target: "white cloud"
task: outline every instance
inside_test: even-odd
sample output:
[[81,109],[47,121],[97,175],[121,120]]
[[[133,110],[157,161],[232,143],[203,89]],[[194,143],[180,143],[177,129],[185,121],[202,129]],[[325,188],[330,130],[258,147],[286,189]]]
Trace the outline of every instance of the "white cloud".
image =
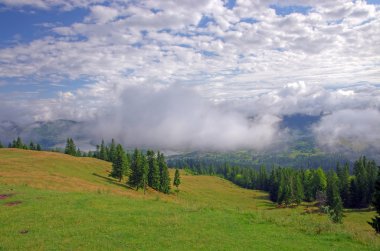
[[[198,90],[203,97],[207,98],[206,105],[193,104],[193,110],[184,105],[183,110],[192,115],[190,122],[179,112],[165,114],[165,120],[157,120],[152,130],[157,134],[137,138],[138,128],[131,125],[125,126],[132,132],[133,142],[144,144],[150,140],[156,144],[160,141],[159,133],[172,140],[167,145],[176,146],[182,143],[189,147],[198,146],[206,147],[214,141],[221,145],[244,146],[243,139],[247,141],[246,146],[256,147],[256,141],[270,142],[276,133],[277,118],[287,114],[301,113],[316,114],[323,112],[338,112],[343,109],[378,109],[379,105],[380,61],[380,9],[363,1],[273,1],[238,1],[234,9],[227,9],[222,1],[215,0],[201,1],[113,1],[106,4],[100,0],[34,0],[0,0],[2,4],[14,8],[30,7],[44,9],[58,8],[62,11],[85,7],[89,12],[82,22],[59,26],[44,26],[51,34],[28,42],[0,48],[0,75],[3,85],[11,86],[13,79],[24,80],[42,85],[75,83],[73,87],[66,88],[49,99],[27,100],[35,105],[29,117],[35,119],[53,119],[62,117],[83,120],[93,119],[96,114],[103,114],[115,101],[120,103],[115,110],[138,104],[124,90],[132,90],[136,95],[142,92],[137,86],[145,86],[149,89],[164,89],[168,86],[184,86]],[[173,104],[156,111],[163,114],[164,108],[170,110],[177,100],[168,91],[147,95],[146,103],[139,104],[149,109],[157,102],[157,96],[166,94]],[[298,5],[311,7],[307,12],[278,15],[271,5],[287,6]],[[249,115],[256,116],[255,125],[247,123],[243,118]],[[125,117],[120,111],[120,121],[124,125],[133,112]],[[206,15],[211,21],[206,25],[197,26]],[[194,139],[178,137],[182,134],[195,135]],[[176,128],[168,126],[176,121],[183,127]],[[199,120],[203,120],[199,128],[190,123]],[[87,83],[78,88],[78,83],[84,79]],[[179,91],[180,97],[194,101]],[[12,106],[12,100],[5,97],[8,106]],[[208,119],[202,119],[202,112],[208,114]],[[222,138],[217,137],[222,131],[226,132]],[[226,114],[220,111],[220,106],[227,110]],[[164,131],[165,125],[173,130]],[[214,108],[209,102],[218,103]],[[358,82],[367,84],[353,85]],[[140,118],[141,125],[145,118]]]
[[313,128],[314,132],[320,145],[327,148],[328,150],[339,151],[351,151],[353,150],[357,152],[369,152],[378,154],[380,147],[380,129],[379,125],[380,123],[380,113],[378,109],[372,109],[356,110],[348,109],[346,110],[342,110],[335,112],[330,115],[323,117],[320,123]]

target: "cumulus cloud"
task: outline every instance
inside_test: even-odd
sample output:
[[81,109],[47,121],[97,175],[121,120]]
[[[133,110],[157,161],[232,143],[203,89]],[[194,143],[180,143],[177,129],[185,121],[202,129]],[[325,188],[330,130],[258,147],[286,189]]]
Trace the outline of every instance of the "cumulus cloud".
[[[142,146],[150,144],[157,146],[189,148],[253,148],[268,147],[282,133],[278,131],[279,117],[299,113],[314,115],[327,114],[320,126],[339,115],[339,111],[378,109],[379,105],[380,19],[379,7],[362,1],[341,0],[337,1],[297,0],[286,1],[270,0],[255,0],[237,1],[235,6],[228,8],[225,1],[213,0],[165,1],[149,0],[145,1],[61,0],[0,0],[5,7],[68,11],[81,7],[87,10],[83,19],[70,24],[47,24],[40,28],[46,31],[45,35],[28,42],[0,47],[0,87],[12,88],[16,82],[24,82],[13,89],[19,92],[16,99],[7,93],[0,95],[4,107],[15,112],[0,111],[3,119],[14,119],[13,114],[21,114],[25,121],[46,120],[65,118],[83,121],[95,121],[96,128],[107,137],[123,138],[123,142]],[[29,83],[43,89],[55,84],[64,86],[48,97],[32,96],[21,88],[30,89]],[[278,13],[278,8],[294,6],[303,8],[283,14]],[[324,131],[315,129],[315,134],[320,138]],[[321,145],[330,145],[320,140]],[[340,134],[341,139],[348,136]]]

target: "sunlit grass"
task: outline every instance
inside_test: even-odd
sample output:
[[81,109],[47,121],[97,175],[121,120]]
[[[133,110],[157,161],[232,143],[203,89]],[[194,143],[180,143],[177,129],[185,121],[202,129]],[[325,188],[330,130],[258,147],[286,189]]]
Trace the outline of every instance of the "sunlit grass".
[[[108,178],[109,163],[89,158],[78,158],[56,153],[37,152],[12,149],[0,149],[0,194],[13,194],[8,198],[0,200],[0,250],[156,250],[345,250],[380,250],[380,241],[366,222],[373,216],[375,212],[346,212],[343,225],[332,224],[325,215],[317,212],[311,203],[295,208],[278,208],[268,200],[268,196],[265,192],[242,189],[231,183],[218,177],[206,176],[194,176],[181,172],[182,183],[178,194],[164,195],[151,190],[145,196],[141,190],[137,192],[124,186],[125,181],[120,183]],[[20,201],[19,205],[7,206],[6,204],[13,201]],[[172,179],[174,171],[170,170]]]

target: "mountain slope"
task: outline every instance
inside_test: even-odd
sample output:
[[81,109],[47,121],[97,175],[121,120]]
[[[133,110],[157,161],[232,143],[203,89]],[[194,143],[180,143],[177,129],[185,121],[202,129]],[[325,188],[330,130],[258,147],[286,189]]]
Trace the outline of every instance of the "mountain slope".
[[250,250],[271,250],[275,249],[288,250],[379,250],[380,242],[366,222],[372,216],[373,212],[346,212],[345,225],[335,225],[329,222],[325,215],[306,213],[306,205],[293,209],[277,209],[267,198],[267,194],[262,192],[242,189],[218,177],[204,176],[194,176],[181,172],[182,181],[179,194],[164,195],[150,190],[148,194],[130,189],[112,179],[108,179],[107,172],[110,168],[110,163],[88,158],[77,158],[57,153],[37,152],[14,149],[0,149],[0,218],[0,250],[50,250],[54,249],[97,250]]

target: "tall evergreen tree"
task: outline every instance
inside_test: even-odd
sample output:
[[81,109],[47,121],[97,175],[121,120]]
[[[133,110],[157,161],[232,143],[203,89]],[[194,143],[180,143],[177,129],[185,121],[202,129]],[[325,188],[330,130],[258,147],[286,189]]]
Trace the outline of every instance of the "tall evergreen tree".
[[355,208],[362,208],[367,207],[371,201],[372,195],[375,189],[374,189],[376,178],[376,165],[374,161],[368,161],[365,156],[361,156],[354,164],[354,175],[353,182],[351,182],[351,194],[350,198],[351,202],[351,206]]
[[105,144],[103,138],[100,146],[99,155],[99,159],[103,160],[108,161],[108,158]]
[[350,205],[350,179],[349,166],[347,162],[343,167],[340,167],[339,163],[338,162],[337,166],[338,184],[340,194],[344,207],[349,207]]
[[170,192],[170,180],[168,168],[166,163],[164,155],[162,153],[158,152],[157,154],[158,162],[160,173],[160,191],[167,194]]
[[36,149],[37,151],[41,151],[42,150],[40,144],[37,144]]
[[111,143],[109,147],[109,151],[108,156],[109,161],[113,162],[116,154],[116,144],[114,138],[113,140],[112,138]]
[[0,148],[3,148],[4,147],[1,141],[0,142]]
[[141,154],[142,156],[142,168],[141,166],[142,176],[141,185],[144,191],[144,195],[146,193],[146,189],[148,185],[148,175],[149,167],[147,159],[145,155]]
[[110,174],[110,176],[118,179],[119,181],[119,183],[122,179],[124,175],[124,174],[128,172],[128,164],[127,159],[123,148],[119,143],[116,148],[116,152],[115,156],[114,161],[112,164],[112,170]]
[[136,188],[136,190],[143,187],[142,185],[143,183],[143,157],[141,152],[136,148],[134,151],[133,155],[132,155],[130,167],[130,172],[128,184]]
[[374,191],[372,203],[376,210],[377,214],[372,220],[371,222],[367,222],[375,229],[376,233],[380,233],[380,167],[379,165],[378,170],[377,179],[375,185],[375,189]]
[[159,190],[160,184],[160,172],[155,153],[152,150],[148,150],[147,153],[147,159],[149,168],[148,175],[148,182],[149,186],[156,190]]
[[301,173],[295,173],[297,174],[293,175],[293,179],[295,179],[294,186],[293,191],[294,189],[294,199],[297,205],[299,205],[302,201],[304,198],[304,190],[301,177]]
[[32,150],[36,150],[36,147],[34,143],[33,142],[32,140],[29,145],[29,149]]
[[326,190],[327,200],[327,205],[329,208],[329,212],[328,212],[331,219],[334,223],[340,223],[342,222],[343,214],[343,206],[342,201],[340,197],[338,185],[338,177],[336,173],[332,170],[330,170],[327,177],[327,186]]
[[179,170],[177,169],[176,168],[175,173],[173,184],[177,189],[178,192],[178,188],[181,183]]
[[72,156],[76,156],[77,152],[77,149],[74,142],[72,138],[68,138],[67,141],[65,149],[65,154],[72,155]]

